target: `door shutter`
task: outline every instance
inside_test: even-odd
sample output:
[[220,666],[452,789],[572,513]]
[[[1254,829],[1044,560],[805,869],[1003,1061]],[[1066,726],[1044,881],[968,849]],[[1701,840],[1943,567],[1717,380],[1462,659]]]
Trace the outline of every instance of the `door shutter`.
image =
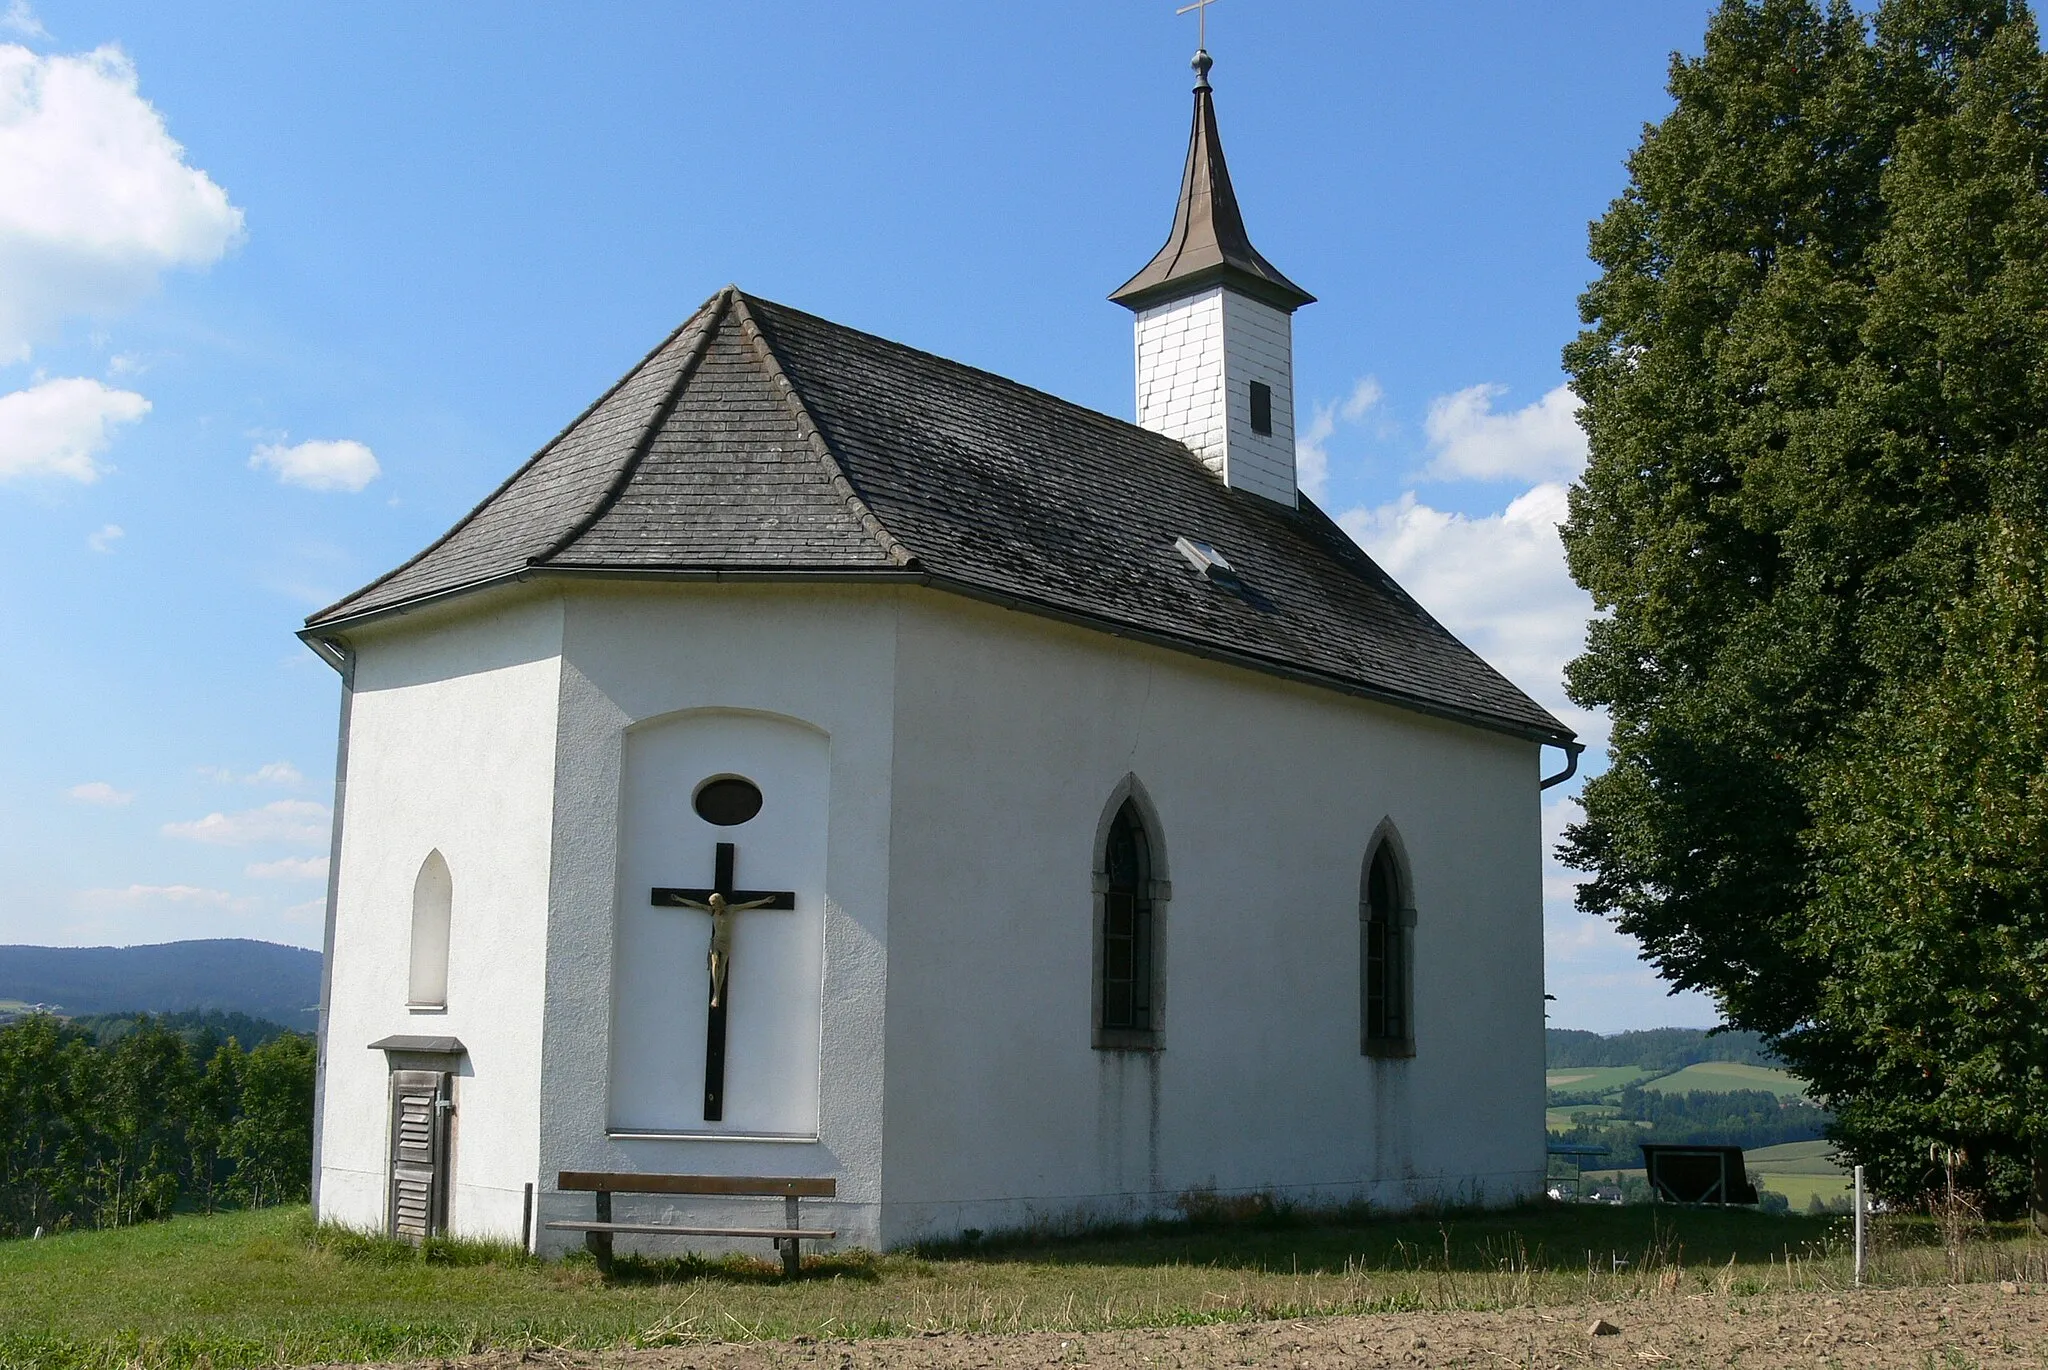
[[445,1227],[447,1175],[447,1117],[450,1100],[450,1076],[440,1072],[401,1070],[392,1072],[389,1226],[390,1235],[416,1242],[440,1232]]

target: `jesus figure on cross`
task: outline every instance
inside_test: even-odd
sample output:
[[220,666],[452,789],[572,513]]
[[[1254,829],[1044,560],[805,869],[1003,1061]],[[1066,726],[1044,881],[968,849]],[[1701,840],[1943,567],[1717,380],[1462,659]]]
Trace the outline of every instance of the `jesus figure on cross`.
[[722,1007],[731,954],[733,915],[744,911],[769,907],[777,902],[777,896],[772,895],[737,903],[729,902],[724,893],[713,889],[704,903],[678,894],[671,901],[674,905],[706,911],[712,915],[712,928],[707,960],[708,964],[711,1008]]
[[708,954],[709,1000],[707,1008],[704,1113],[705,1121],[722,1121],[725,1069],[728,985],[735,915],[752,909],[794,910],[795,892],[739,890],[734,888],[735,845],[721,842],[716,847],[713,888],[656,888],[651,891],[651,902],[658,907],[683,907],[711,913],[712,923]]

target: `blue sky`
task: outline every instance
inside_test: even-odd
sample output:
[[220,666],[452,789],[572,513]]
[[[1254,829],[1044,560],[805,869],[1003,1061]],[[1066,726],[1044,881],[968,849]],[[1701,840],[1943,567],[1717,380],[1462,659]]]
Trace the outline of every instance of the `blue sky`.
[[[387,569],[443,530],[723,282],[1004,374],[1115,415],[1132,412],[1130,316],[1104,300],[1164,239],[1185,144],[1194,24],[1168,0],[1042,0],[1039,4],[849,3],[357,6],[0,2],[0,881],[0,941],[88,945],[244,935],[316,946],[338,684],[291,633],[306,613]],[[1588,609],[1562,572],[1553,527],[1582,454],[1558,362],[1586,279],[1585,226],[1623,186],[1622,158],[1662,112],[1668,54],[1698,50],[1709,0],[1476,1],[1457,6],[1219,0],[1209,18],[1219,113],[1239,197],[1261,251],[1321,299],[1296,317],[1296,395],[1312,489],[1427,605],[1532,693],[1598,740],[1600,721],[1568,711],[1557,682]],[[1604,1029],[1713,1020],[1703,1000],[1667,998],[1626,941],[1570,910],[1569,875],[1553,867],[1545,884],[1553,1023]],[[1569,821],[1564,795],[1550,792],[1546,830]]]

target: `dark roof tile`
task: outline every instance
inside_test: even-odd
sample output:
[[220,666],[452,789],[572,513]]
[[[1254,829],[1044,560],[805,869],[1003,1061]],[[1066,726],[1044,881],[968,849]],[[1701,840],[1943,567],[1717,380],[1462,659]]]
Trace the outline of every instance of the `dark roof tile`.
[[[1224,486],[1183,444],[1019,384],[727,289],[441,540],[395,572],[309,620],[309,632],[525,570],[718,571],[848,576],[886,572],[921,574],[935,584],[1534,737],[1569,738],[1567,729],[1444,630],[1305,496],[1294,510]],[[1221,549],[1239,576],[1235,585],[1199,575],[1174,545],[1183,535]]]

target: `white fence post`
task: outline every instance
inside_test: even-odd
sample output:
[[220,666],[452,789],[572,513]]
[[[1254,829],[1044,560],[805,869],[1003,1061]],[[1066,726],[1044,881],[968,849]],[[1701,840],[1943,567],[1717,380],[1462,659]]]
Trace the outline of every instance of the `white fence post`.
[[1854,1243],[1853,1281],[1856,1286],[1863,1286],[1865,1279],[1866,1249],[1866,1205],[1864,1167],[1859,1164],[1854,1167],[1854,1191],[1853,1195],[1854,1217],[1853,1229]]

